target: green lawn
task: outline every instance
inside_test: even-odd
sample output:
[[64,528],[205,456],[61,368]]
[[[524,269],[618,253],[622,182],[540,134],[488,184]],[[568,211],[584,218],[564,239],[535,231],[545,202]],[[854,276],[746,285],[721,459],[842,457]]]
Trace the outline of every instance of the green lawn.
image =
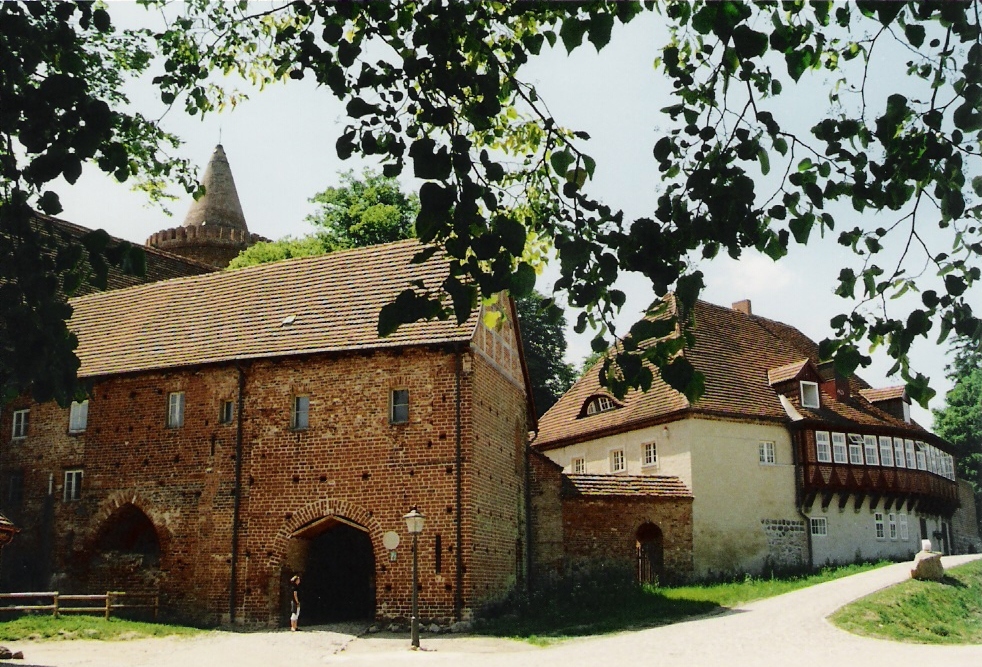
[[72,640],[77,639],[122,640],[175,635],[193,635],[204,631],[190,627],[131,621],[113,618],[108,620],[97,616],[81,615],[63,616],[56,619],[51,616],[24,616],[10,621],[0,622],[0,641],[35,640]]
[[839,610],[831,618],[832,622],[841,628],[856,634],[903,642],[936,644],[982,644],[982,559],[947,571],[942,582],[934,582],[911,580],[873,594]]
[[823,569],[811,574],[785,577],[755,578],[748,577],[737,582],[672,588],[639,587],[623,579],[612,578],[566,583],[516,604],[492,610],[476,625],[476,631],[485,634],[523,639],[535,643],[547,643],[566,637],[600,634],[622,630],[666,624],[758,599],[766,598],[872,569],[887,564],[886,562]]

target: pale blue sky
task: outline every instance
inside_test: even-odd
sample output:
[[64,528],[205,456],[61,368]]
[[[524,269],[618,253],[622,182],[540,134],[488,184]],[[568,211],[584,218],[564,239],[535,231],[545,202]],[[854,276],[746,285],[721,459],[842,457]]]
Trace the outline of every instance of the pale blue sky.
[[[304,216],[312,210],[306,199],[335,181],[337,172],[373,164],[336,158],[334,143],[345,123],[343,104],[307,79],[249,93],[252,97],[230,113],[191,119],[175,108],[164,117],[165,127],[186,141],[179,153],[203,167],[220,137],[227,153],[250,230],[270,238],[309,233]],[[588,131],[592,138],[586,147],[599,164],[591,190],[613,206],[625,209],[628,218],[652,214],[658,186],[651,148],[666,120],[657,110],[672,103],[669,90],[651,65],[665,36],[654,16],[616,28],[612,42],[599,56],[589,44],[568,57],[562,49],[547,53],[529,65],[527,76],[563,125]],[[752,300],[754,313],[794,325],[816,340],[830,335],[829,319],[850,306],[832,294],[840,267],[856,263],[834,240],[836,234],[795,249],[779,263],[750,251],[738,261],[723,258],[702,264],[708,283],[703,299],[725,305],[746,298]],[[179,225],[190,204],[189,196],[171,205],[173,218],[146,203],[145,197],[88,167],[75,187],[57,187],[65,209],[60,217],[139,243],[160,229]],[[940,395],[931,405],[940,408],[942,395],[949,385],[944,377],[945,348],[921,340],[912,355],[916,369],[930,376]],[[824,93],[813,86],[786,92],[774,115],[794,116],[800,107],[822,110],[828,105]],[[626,275],[621,286],[630,295],[621,320],[627,326],[653,297],[644,280]],[[131,87],[133,106],[152,116],[161,112],[152,87],[146,81]],[[873,366],[860,373],[875,386],[899,384],[899,378],[884,377],[892,361],[877,352]],[[139,7],[114,4],[110,8],[117,25],[148,21]],[[577,336],[570,330],[568,359],[577,364],[589,351],[589,335]],[[555,276],[547,270],[536,287],[548,293]],[[932,422],[928,413],[915,407],[914,417],[926,425]],[[972,307],[982,310],[977,293]]]

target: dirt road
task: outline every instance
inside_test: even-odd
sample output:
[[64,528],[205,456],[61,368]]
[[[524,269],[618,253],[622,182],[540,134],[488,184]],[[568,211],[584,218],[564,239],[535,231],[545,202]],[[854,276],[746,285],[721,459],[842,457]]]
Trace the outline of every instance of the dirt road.
[[[479,667],[592,667],[598,665],[668,664],[683,667],[764,667],[772,665],[803,667],[905,667],[909,665],[943,664],[947,667],[979,667],[982,663],[982,646],[941,647],[903,644],[856,637],[835,628],[824,619],[841,605],[909,577],[910,564],[898,564],[754,603],[727,612],[673,625],[595,638],[576,639],[546,648],[501,639],[451,636],[423,636],[423,652],[408,651],[408,637],[358,636],[363,628],[355,625],[308,629],[294,634],[287,631],[244,633],[216,632],[188,639],[171,638],[117,642],[82,641],[8,644],[12,649],[25,651],[22,667],[188,667],[219,665],[242,667],[301,667],[327,665],[377,667],[465,665]],[[962,556],[943,559],[947,568],[982,556]]]

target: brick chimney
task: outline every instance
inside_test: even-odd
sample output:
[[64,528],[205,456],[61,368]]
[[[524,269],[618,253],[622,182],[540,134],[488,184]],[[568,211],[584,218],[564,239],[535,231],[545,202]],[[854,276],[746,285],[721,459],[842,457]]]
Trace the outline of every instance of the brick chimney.
[[746,315],[752,315],[751,301],[749,299],[745,299],[740,301],[734,302],[732,305],[732,309],[738,312],[740,312]]

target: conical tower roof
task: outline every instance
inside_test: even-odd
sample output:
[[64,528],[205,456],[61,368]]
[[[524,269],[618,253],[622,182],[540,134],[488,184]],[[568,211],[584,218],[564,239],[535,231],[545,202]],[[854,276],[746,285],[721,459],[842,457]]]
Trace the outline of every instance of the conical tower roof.
[[192,204],[183,223],[183,227],[220,226],[249,232],[244,216],[228,160],[221,144],[217,145],[204,173],[202,182],[206,193]]

